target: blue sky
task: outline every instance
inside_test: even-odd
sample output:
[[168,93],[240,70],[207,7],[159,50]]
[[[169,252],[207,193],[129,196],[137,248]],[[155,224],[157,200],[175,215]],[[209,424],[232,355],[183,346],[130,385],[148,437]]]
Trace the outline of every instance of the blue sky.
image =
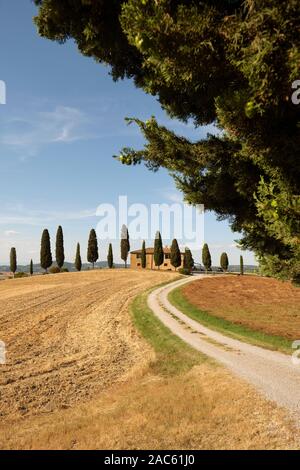
[[[133,167],[124,167],[112,158],[123,146],[142,147],[144,141],[136,127],[126,125],[123,119],[127,116],[148,119],[152,114],[162,123],[179,133],[194,140],[204,137],[208,129],[194,129],[193,126],[171,121],[155,99],[136,89],[130,81],[114,83],[109,75],[109,70],[80,55],[72,41],[62,46],[39,37],[31,20],[37,10],[29,0],[0,1],[0,40],[2,45],[0,54],[1,66],[0,79],[7,83],[7,105],[0,105],[0,164],[1,186],[0,223],[0,264],[8,262],[9,250],[12,245],[17,248],[19,263],[26,263],[32,258],[38,263],[40,238],[42,229],[48,227],[53,242],[57,226],[61,224],[64,229],[67,260],[73,260],[76,243],[81,242],[83,259],[85,260],[88,233],[99,221],[95,214],[96,208],[103,203],[117,204],[118,195],[128,195],[128,203],[142,203],[148,206],[152,203],[170,203],[183,199],[165,169],[153,174],[143,166]],[[234,242],[240,235],[232,233],[226,222],[217,222],[214,214],[205,214],[205,238],[210,246],[214,263],[218,263],[222,251],[228,251],[231,263],[238,263],[240,252]],[[108,242],[100,241],[100,259],[106,259]],[[243,252],[245,263],[254,263],[253,253]],[[119,259],[118,241],[114,241],[115,261]],[[195,260],[200,261],[200,248],[194,251]],[[135,241],[132,247],[138,247],[140,243]]]

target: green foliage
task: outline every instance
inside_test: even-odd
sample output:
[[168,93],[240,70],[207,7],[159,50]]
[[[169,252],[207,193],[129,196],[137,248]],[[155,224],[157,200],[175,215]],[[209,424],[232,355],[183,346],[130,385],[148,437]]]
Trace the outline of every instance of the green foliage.
[[49,233],[47,229],[46,228],[43,232],[41,240],[40,261],[41,266],[47,273],[47,269],[52,265],[52,257],[51,250],[50,237]]
[[223,271],[226,272],[228,271],[229,262],[227,252],[226,254],[225,252],[221,254],[220,261],[220,265]]
[[147,259],[146,258],[146,250],[145,241],[143,241],[142,247],[141,258],[141,262],[142,268],[146,268]]
[[212,262],[211,257],[211,256],[208,245],[209,244],[205,243],[202,250],[202,262],[206,270],[207,271],[211,269]]
[[180,268],[178,271],[179,274],[186,275],[191,275],[191,270],[186,268]]
[[176,239],[173,239],[171,246],[171,250],[170,257],[171,265],[176,269],[181,266],[181,253],[179,248],[178,243]]
[[29,270],[31,277],[33,275],[34,271],[33,261],[31,258]]
[[64,250],[64,244],[63,231],[61,226],[59,226],[57,231],[56,240],[56,260],[57,264],[60,269],[63,267],[65,259]]
[[139,57],[140,55],[135,47],[130,46],[122,29],[119,21],[123,0],[63,0],[34,0],[35,4],[39,6],[39,14],[35,21],[40,35],[62,43],[71,38],[74,39],[80,52],[89,57],[93,57],[96,61],[111,65],[112,69],[112,75],[114,79],[127,77],[131,78],[135,75],[142,75],[138,68],[141,63]]
[[162,241],[161,235],[159,231],[157,231],[154,243],[154,263],[158,268],[163,264],[164,260],[164,255]]
[[90,232],[88,243],[87,258],[88,262],[92,263],[94,270],[94,265],[97,261],[99,257],[98,246],[97,236],[95,231],[93,228]]
[[53,274],[57,274],[62,272],[60,267],[58,266],[51,266],[49,270],[49,273]]
[[[297,226],[299,215],[293,204],[300,198],[300,161],[298,157],[300,144],[300,107],[291,103],[292,82],[299,77],[300,45],[300,2],[296,0],[193,0],[92,0],[34,0],[39,9],[36,24],[41,35],[60,42],[73,38],[81,53],[103,63],[110,65],[113,78],[133,78],[136,85],[159,99],[162,106],[171,116],[186,121],[191,118],[195,125],[214,124],[223,131],[220,135],[193,142],[176,135],[151,119],[145,122],[135,120],[147,140],[144,150],[125,148],[118,158],[127,165],[145,162],[150,169],[167,168],[173,176],[188,202],[204,204],[207,210],[215,211],[220,220],[229,219],[233,230],[242,234],[241,245],[255,252],[272,271],[273,267],[281,276],[297,277],[299,270],[299,233]],[[274,193],[273,208],[264,212],[262,207],[270,195],[263,194],[266,189]]]
[[124,225],[123,224],[121,231],[121,239],[120,246],[121,254],[121,258],[124,262],[125,264],[125,268],[127,268],[127,261],[128,255],[130,251],[130,247],[129,234],[127,227]]
[[108,266],[111,270],[112,269],[114,265],[113,262],[113,252],[112,245],[110,242],[109,246],[107,258]]
[[78,272],[80,272],[82,268],[82,262],[80,249],[80,245],[81,244],[77,243],[76,253],[75,260],[75,267]]
[[17,269],[17,258],[16,249],[13,247],[10,252],[10,271],[14,274],[16,273]]
[[65,267],[63,267],[60,272],[63,273],[68,273],[69,271],[69,269]]
[[188,248],[185,249],[184,258],[184,265],[183,263],[184,270],[191,272],[194,267],[194,260],[190,249]]
[[15,279],[28,277],[28,274],[24,272],[18,272],[14,274],[14,277]]
[[244,264],[243,257],[241,254],[240,259],[240,275],[244,275]]
[[274,275],[279,278],[284,279],[288,277],[296,280],[300,275],[300,196],[292,195],[286,190],[281,189],[273,183],[268,183],[261,177],[256,198],[258,211],[259,215],[263,218],[269,234],[285,246],[285,252],[281,257],[277,254],[269,254],[259,253],[259,257],[261,272],[265,275]]

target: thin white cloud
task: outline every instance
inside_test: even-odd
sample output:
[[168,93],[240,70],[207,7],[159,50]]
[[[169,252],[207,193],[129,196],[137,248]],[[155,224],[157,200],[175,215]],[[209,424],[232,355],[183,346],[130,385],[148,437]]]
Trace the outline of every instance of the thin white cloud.
[[76,108],[64,106],[58,106],[52,111],[33,111],[29,113],[30,117],[23,115],[5,121],[1,126],[0,139],[0,144],[11,148],[18,151],[25,152],[30,155],[35,155],[41,147],[55,143],[68,143],[97,137],[97,133],[90,131],[90,121],[86,114]]
[[9,237],[18,235],[20,233],[14,230],[7,230],[5,231],[4,232],[5,236]]
[[[15,210],[11,208],[9,211],[3,211],[0,215],[0,225],[26,225],[39,226],[45,223],[50,222],[70,220],[79,220],[88,218],[95,217],[96,213],[96,209],[86,209],[75,211],[50,211],[44,210],[40,211],[34,210],[30,210],[23,208],[18,205]],[[6,234],[10,233],[12,235],[18,233],[13,230],[6,230]]]

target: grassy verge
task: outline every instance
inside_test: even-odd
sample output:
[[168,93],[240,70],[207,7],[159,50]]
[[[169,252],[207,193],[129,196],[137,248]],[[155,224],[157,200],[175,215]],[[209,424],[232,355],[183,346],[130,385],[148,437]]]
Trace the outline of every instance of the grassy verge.
[[270,335],[260,331],[253,330],[245,326],[231,322],[225,319],[217,317],[205,311],[203,311],[188,301],[182,292],[182,287],[179,287],[170,292],[168,297],[170,302],[181,311],[192,319],[197,321],[203,325],[233,338],[237,339],[272,350],[277,350],[286,353],[291,353],[291,341],[283,337]]
[[194,366],[206,362],[214,363],[209,358],[191,347],[171,332],[168,328],[164,326],[147,305],[147,298],[151,290],[137,296],[131,304],[131,311],[134,324],[137,329],[145,339],[149,342],[156,352],[156,360],[151,366],[152,371],[161,375],[168,376],[172,376],[186,372]]

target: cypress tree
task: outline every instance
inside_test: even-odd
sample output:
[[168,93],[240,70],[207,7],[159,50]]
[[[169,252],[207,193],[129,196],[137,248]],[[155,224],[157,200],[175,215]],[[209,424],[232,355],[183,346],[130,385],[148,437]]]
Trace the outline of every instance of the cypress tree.
[[194,260],[190,249],[188,248],[185,249],[184,258],[184,269],[190,270],[191,272],[194,266]]
[[77,271],[81,271],[82,267],[82,261],[80,251],[80,245],[81,244],[77,243],[76,253],[75,262],[75,267]]
[[16,249],[13,247],[10,252],[10,270],[13,274],[14,276],[17,269],[17,260]]
[[120,244],[121,254],[121,258],[124,262],[125,264],[125,268],[127,268],[127,260],[130,249],[129,233],[127,227],[124,225],[123,224],[121,231],[121,240]]
[[113,267],[113,252],[112,245],[110,242],[108,252],[107,258],[108,266],[111,270]]
[[179,248],[178,243],[176,239],[173,239],[171,246],[171,252],[170,257],[171,265],[174,267],[176,272],[177,268],[181,266],[181,253]]
[[156,267],[157,265],[158,269],[163,264],[164,260],[164,255],[162,241],[161,235],[159,231],[157,231],[154,244],[154,262]]
[[33,266],[33,261],[31,258],[30,264],[30,268],[29,269],[31,277],[32,276],[34,271]]
[[40,262],[42,268],[47,272],[48,268],[52,265],[52,257],[51,250],[50,237],[49,233],[47,229],[46,228],[43,232],[41,241]]
[[207,243],[205,243],[203,247],[202,254],[202,262],[206,270],[207,271],[211,269],[211,255]]
[[244,275],[244,266],[243,257],[241,254],[240,259],[240,275]]
[[145,241],[143,241],[142,247],[141,258],[141,262],[142,268],[146,268],[146,252]]
[[57,265],[60,269],[63,267],[65,259],[64,250],[64,244],[63,231],[61,226],[59,226],[57,231],[56,240],[56,261]]
[[221,254],[220,261],[220,265],[223,271],[226,272],[227,272],[229,264],[228,256],[226,252],[224,252]]
[[99,257],[98,248],[98,244],[96,232],[93,228],[90,232],[88,244],[87,258],[90,263],[92,263],[94,270],[94,265],[97,261]]

